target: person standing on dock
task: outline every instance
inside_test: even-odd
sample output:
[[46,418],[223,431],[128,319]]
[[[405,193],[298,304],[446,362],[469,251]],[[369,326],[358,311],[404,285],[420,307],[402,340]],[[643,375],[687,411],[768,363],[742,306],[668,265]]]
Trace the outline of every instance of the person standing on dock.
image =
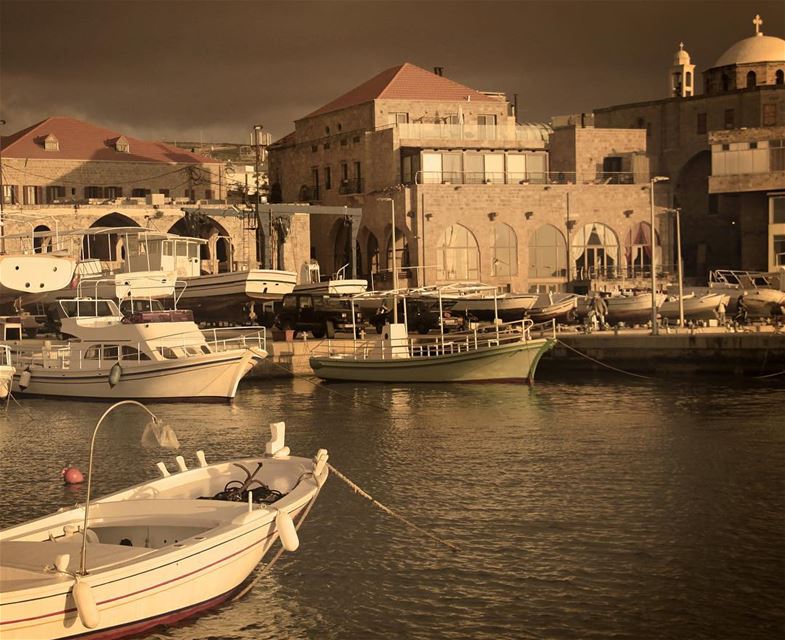
[[716,311],[718,322],[721,327],[725,326],[726,318],[726,307],[723,300],[721,299],[717,307]]
[[747,304],[745,298],[748,293],[744,290],[737,300],[737,311],[735,319],[740,324],[746,325],[748,321],[748,311]]

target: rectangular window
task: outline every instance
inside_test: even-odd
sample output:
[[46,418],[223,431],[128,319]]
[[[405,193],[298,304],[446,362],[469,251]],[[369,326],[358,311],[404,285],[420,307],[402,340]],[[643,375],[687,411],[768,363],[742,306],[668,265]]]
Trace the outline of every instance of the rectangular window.
[[342,161],[341,166],[341,178],[342,182],[344,182],[348,181],[348,164]]
[[[145,197],[152,192],[148,189],[142,188],[133,188],[132,191],[131,196],[134,197],[144,198]],[[188,190],[186,190],[186,195],[188,195]]]
[[354,161],[354,174],[356,182],[356,192],[358,193],[362,191],[362,180],[361,165],[360,161]]
[[170,195],[170,190],[168,189],[159,189],[158,192],[160,194],[166,196],[164,197],[169,197]]
[[96,186],[86,186],[84,189],[84,197],[88,199],[95,198],[93,199],[103,198],[103,188]]
[[773,140],[769,141],[770,164],[769,171],[785,171],[785,140]]
[[781,266],[785,267],[785,235],[774,235],[773,240],[774,264],[777,266]]
[[211,189],[206,189],[205,192],[205,199],[210,200],[214,198],[214,191]]
[[312,145],[311,147],[311,151],[313,152],[317,152],[318,150],[318,145]]
[[48,186],[46,189],[46,202],[51,203],[61,201],[65,199],[66,195],[65,186]]
[[773,197],[772,200],[772,224],[785,224],[785,197]]
[[18,185],[3,185],[3,202],[6,204],[18,204]]
[[409,114],[404,112],[401,112],[392,114],[393,120],[395,124],[405,124],[409,122]]
[[323,145],[323,149],[325,150],[329,150],[330,148],[330,143],[324,143]]
[[709,194],[708,199],[708,215],[715,215],[719,213],[719,194]]
[[42,188],[33,186],[23,186],[23,204],[39,204],[41,200],[40,193]]
[[311,171],[312,175],[311,182],[312,182],[311,189],[311,194],[309,200],[319,200],[319,171],[318,167],[312,167]]
[[763,104],[762,107],[762,126],[776,126],[777,122],[776,113],[776,104]]
[[735,111],[732,107],[731,109],[725,109],[724,114],[724,129],[733,129],[735,122]]
[[122,187],[110,186],[105,188],[104,194],[107,199],[113,199],[117,198],[122,197]]
[[708,129],[707,124],[707,113],[697,113],[697,126],[696,130],[697,134],[706,134]]
[[329,167],[325,167],[324,169],[324,173],[325,189],[330,191],[331,187],[331,168]]

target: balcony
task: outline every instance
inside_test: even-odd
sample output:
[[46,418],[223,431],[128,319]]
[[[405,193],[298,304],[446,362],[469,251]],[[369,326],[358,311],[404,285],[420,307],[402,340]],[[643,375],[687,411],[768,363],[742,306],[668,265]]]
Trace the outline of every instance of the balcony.
[[544,149],[548,140],[550,129],[543,125],[489,124],[482,125],[478,124],[413,123],[402,123],[395,125],[400,141],[413,141],[419,143],[427,141],[453,141],[479,145],[485,142],[503,143],[535,149]]
[[362,193],[362,187],[363,187],[361,179],[347,179],[341,181],[338,190],[339,194],[344,195],[355,194]]

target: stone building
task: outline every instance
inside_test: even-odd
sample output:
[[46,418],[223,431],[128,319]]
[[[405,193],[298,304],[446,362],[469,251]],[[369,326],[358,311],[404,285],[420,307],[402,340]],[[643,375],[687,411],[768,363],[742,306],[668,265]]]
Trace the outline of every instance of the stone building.
[[762,20],[757,15],[753,21],[755,34],[732,45],[703,74],[703,94],[694,91],[694,65],[681,44],[669,72],[669,97],[659,100],[601,108],[594,111],[593,125],[598,129],[638,128],[644,131],[653,174],[670,177],[673,192],[673,205],[681,209],[683,248],[686,275],[705,280],[708,270],[719,268],[766,270],[783,265],[782,245],[785,240],[780,226],[785,220],[782,201],[785,190],[785,160],[783,147],[785,119],[785,39],[762,35]]
[[[307,207],[264,207],[258,218],[251,207],[230,206],[225,199],[233,177],[227,174],[225,157],[210,158],[166,143],[145,141],[71,118],[53,117],[2,139],[1,159],[3,204],[2,213],[5,250],[49,250],[58,243],[58,237],[83,228],[140,226],[208,240],[202,248],[201,271],[211,273],[264,266],[295,271],[309,260],[309,243],[298,239],[310,237]],[[113,234],[84,246],[86,252],[109,263],[122,259],[122,236]],[[33,232],[46,235],[33,239]]]
[[[362,221],[357,229],[341,217],[312,221],[312,251],[325,270],[338,268],[356,257],[359,272],[374,281],[374,286],[390,286],[394,247],[399,286],[478,280],[516,291],[561,289],[574,280],[589,280],[597,276],[634,277],[650,267],[650,180],[644,133],[639,129],[597,130],[568,121],[553,132],[548,125],[517,124],[513,108],[503,94],[475,90],[445,77],[440,67],[432,73],[408,63],[386,70],[296,122],[294,132],[269,147],[271,192],[284,201],[301,201],[362,208]],[[669,234],[656,233],[658,263],[670,262]],[[663,224],[659,214],[668,201],[666,189],[657,188],[657,225]]]

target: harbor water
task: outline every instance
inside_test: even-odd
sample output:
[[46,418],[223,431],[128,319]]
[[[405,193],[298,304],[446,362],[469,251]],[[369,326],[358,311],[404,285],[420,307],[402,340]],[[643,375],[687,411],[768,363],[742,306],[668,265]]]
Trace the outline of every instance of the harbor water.
[[[333,475],[300,531],[301,549],[283,556],[245,597],[179,625],[152,631],[141,638],[240,640],[286,638],[537,639],[638,638],[737,640],[784,637],[785,631],[785,386],[764,382],[732,386],[716,381],[662,382],[600,377],[566,381],[542,379],[533,388],[515,384],[390,386],[354,384],[325,385],[303,379],[243,382],[235,404],[148,404],[175,430],[189,465],[200,448],[210,461],[262,453],[270,421],[286,420],[287,443],[295,454],[311,456],[320,446],[330,450],[330,462],[378,500],[461,549],[456,554],[372,507]],[[0,526],[5,527],[83,500],[86,487],[64,487],[59,472],[69,462],[86,470],[92,428],[109,403],[25,399],[0,416]],[[100,495],[155,476],[155,462],[164,459],[173,471],[175,453],[141,446],[145,415],[136,408],[122,408],[109,417],[96,438],[94,493]]]

